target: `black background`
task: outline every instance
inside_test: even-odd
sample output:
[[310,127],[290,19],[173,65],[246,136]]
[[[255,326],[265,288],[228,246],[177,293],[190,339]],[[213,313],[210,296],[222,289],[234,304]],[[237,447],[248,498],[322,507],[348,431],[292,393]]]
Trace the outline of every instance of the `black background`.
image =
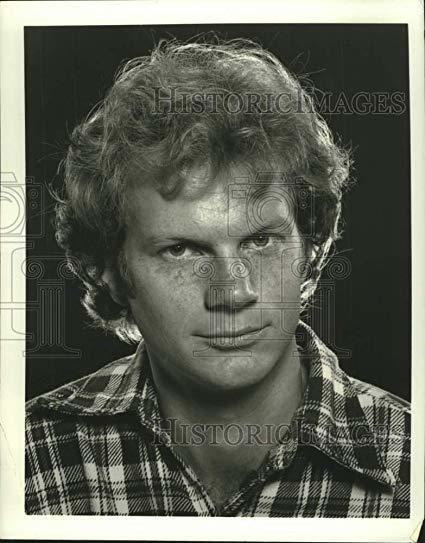
[[[67,135],[100,99],[111,84],[118,65],[125,59],[146,54],[160,38],[173,36],[187,40],[200,32],[215,31],[223,38],[246,37],[258,41],[273,52],[297,75],[307,73],[318,89],[337,95],[342,92],[349,98],[357,92],[405,92],[408,99],[408,72],[407,27],[403,25],[204,25],[105,27],[27,27],[25,31],[26,153],[27,190],[32,188],[37,192],[42,211],[27,204],[27,304],[27,370],[26,393],[29,398],[93,371],[113,359],[131,352],[135,349],[91,327],[79,300],[81,292],[76,280],[58,277],[57,264],[62,255],[55,242],[52,226],[52,201],[45,187],[53,180],[60,183],[55,173],[66,148]],[[410,176],[409,113],[408,106],[404,114],[372,114],[364,115],[345,113],[323,114],[333,130],[344,144],[352,145],[357,185],[347,196],[344,207],[346,222],[344,238],[337,245],[339,251],[352,264],[350,277],[335,282],[335,295],[332,299],[335,339],[330,346],[349,351],[350,356],[341,358],[341,365],[350,374],[410,400],[411,358],[410,348],[411,318]],[[65,286],[64,296],[44,306],[43,319],[38,309],[43,285],[51,288],[58,279]],[[46,270],[35,279],[33,262],[41,263]],[[58,315],[61,329],[54,333],[49,319]],[[62,346],[55,345],[54,335],[62,337]]]

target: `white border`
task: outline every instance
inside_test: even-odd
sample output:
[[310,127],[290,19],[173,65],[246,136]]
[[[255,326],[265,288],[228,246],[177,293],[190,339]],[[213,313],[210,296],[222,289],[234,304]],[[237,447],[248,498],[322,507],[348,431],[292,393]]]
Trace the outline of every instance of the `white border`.
[[[0,416],[1,423],[0,446],[0,534],[2,538],[79,539],[179,540],[352,541],[408,541],[424,517],[424,401],[425,385],[423,335],[425,324],[423,280],[425,273],[424,257],[425,207],[423,143],[425,139],[424,120],[424,87],[423,6],[421,1],[371,0],[367,2],[351,1],[262,0],[261,4],[226,0],[212,2],[186,1],[182,2],[142,0],[138,1],[32,2],[3,2],[0,7],[1,57],[1,172],[14,172],[19,183],[25,180],[24,75],[24,53],[23,26],[120,25],[149,24],[233,23],[407,23],[409,27],[409,53],[411,126],[413,296],[412,366],[413,380],[412,395],[414,448],[412,454],[412,506],[410,519],[303,519],[135,517],[40,517],[24,515],[24,482],[23,439],[25,362],[23,356],[24,345],[22,341],[1,342],[0,391]],[[15,284],[25,300],[25,279],[23,275],[16,278]],[[7,281],[2,281],[1,300],[7,299]],[[2,256],[7,257],[7,247],[2,244]]]

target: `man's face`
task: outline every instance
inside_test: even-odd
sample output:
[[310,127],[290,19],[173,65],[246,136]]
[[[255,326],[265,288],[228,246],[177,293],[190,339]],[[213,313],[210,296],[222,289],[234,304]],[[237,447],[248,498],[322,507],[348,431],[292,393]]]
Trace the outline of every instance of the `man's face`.
[[145,340],[152,364],[174,382],[199,386],[211,391],[238,389],[258,383],[294,354],[293,335],[299,319],[301,276],[299,272],[304,256],[304,246],[294,221],[287,186],[275,183],[264,185],[248,184],[244,168],[235,168],[229,172],[220,174],[212,181],[206,181],[204,169],[192,170],[177,196],[171,199],[164,198],[153,185],[134,183],[128,200],[127,233],[124,249],[133,290],[129,301],[134,318]]

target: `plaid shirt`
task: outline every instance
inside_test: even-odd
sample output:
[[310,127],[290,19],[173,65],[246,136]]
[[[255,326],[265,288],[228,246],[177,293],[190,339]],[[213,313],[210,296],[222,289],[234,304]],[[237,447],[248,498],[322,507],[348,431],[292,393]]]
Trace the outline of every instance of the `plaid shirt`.
[[308,357],[309,375],[303,400],[292,420],[297,431],[288,433],[287,439],[271,448],[258,471],[250,474],[234,495],[218,510],[193,470],[174,453],[168,433],[164,431],[146,352],[142,342],[135,355],[112,362],[93,374],[32,400],[27,404],[26,445],[26,513],[34,514],[81,515],[85,514],[124,515],[262,516],[271,517],[383,517],[408,518],[410,497],[410,410],[407,402],[387,392],[348,376],[341,369],[335,356],[303,322],[299,324],[296,340]]

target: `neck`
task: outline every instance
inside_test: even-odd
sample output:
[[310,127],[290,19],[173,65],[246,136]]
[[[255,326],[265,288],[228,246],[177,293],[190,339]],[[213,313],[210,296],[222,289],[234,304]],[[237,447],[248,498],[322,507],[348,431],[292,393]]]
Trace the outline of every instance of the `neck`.
[[244,427],[251,425],[280,425],[289,424],[295,411],[300,404],[303,396],[306,384],[306,371],[301,363],[294,338],[285,355],[262,381],[254,385],[240,390],[222,391],[214,392],[202,390],[197,386],[186,385],[185,387],[173,382],[158,369],[158,365],[152,363],[152,371],[154,380],[158,393],[162,416],[175,422],[172,427],[174,432],[178,432],[181,425],[240,425]]
[[[257,470],[265,458],[270,448],[282,438],[285,426],[289,424],[295,411],[301,402],[306,386],[306,370],[300,362],[294,339],[287,353],[264,380],[248,389],[214,394],[201,391],[196,387],[182,387],[172,383],[158,370],[158,366],[152,363],[152,373],[158,393],[162,415],[165,420],[170,419],[174,422],[168,427],[173,445],[173,449],[184,462],[191,467],[202,482],[214,504],[219,507],[234,494],[252,470]],[[196,435],[197,443],[193,441],[195,424],[202,431]]]

